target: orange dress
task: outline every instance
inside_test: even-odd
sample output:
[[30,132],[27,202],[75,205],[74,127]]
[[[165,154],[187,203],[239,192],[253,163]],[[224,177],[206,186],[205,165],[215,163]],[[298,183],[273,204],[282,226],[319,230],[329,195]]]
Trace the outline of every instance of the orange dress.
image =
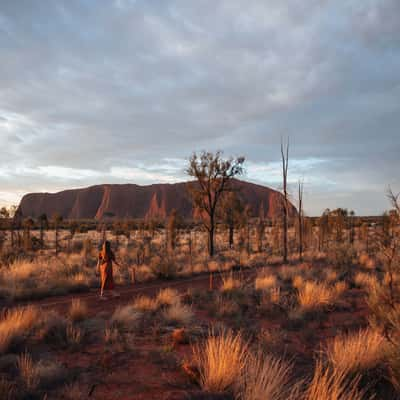
[[100,262],[101,262],[100,266],[101,284],[101,289],[104,290],[114,290],[113,269],[112,263],[115,259],[114,253],[112,251],[110,257],[104,256],[102,252],[100,252],[99,257]]

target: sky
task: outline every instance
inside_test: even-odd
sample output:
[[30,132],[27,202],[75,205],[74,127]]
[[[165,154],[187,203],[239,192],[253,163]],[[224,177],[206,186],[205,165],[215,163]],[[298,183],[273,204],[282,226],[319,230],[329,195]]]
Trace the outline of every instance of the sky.
[[222,150],[225,156],[244,156],[246,169],[243,179],[281,189],[280,141],[289,137],[289,182],[295,203],[297,180],[303,180],[305,210],[310,215],[318,215],[326,208],[342,207],[354,210],[359,215],[377,215],[390,207],[385,194],[389,184],[396,192],[400,187],[400,0],[225,0],[170,1],[166,0],[65,1],[0,0],[0,206],[15,204],[28,192],[51,192],[103,183],[130,183],[144,184],[187,180],[184,170],[191,153],[203,150]]

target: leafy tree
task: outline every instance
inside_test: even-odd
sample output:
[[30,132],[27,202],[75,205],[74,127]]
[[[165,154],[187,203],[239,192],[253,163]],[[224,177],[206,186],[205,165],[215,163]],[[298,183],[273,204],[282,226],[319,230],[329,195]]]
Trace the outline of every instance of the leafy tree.
[[214,255],[214,241],[216,221],[216,213],[219,202],[223,193],[231,190],[231,181],[234,177],[243,174],[243,169],[244,157],[223,159],[219,150],[215,153],[203,151],[200,155],[194,154],[190,157],[188,167],[186,173],[190,176],[195,178],[197,182],[188,184],[188,188],[193,200],[194,205],[200,210],[203,223],[208,233],[208,244],[210,257]]

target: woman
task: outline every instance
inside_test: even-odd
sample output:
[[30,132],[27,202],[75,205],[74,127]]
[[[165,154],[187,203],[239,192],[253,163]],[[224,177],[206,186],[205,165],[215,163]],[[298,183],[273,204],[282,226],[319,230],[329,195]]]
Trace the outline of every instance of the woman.
[[111,245],[109,241],[105,241],[99,254],[97,267],[100,273],[101,279],[101,284],[100,299],[105,300],[104,291],[110,291],[114,297],[120,296],[114,291],[113,268],[113,261],[120,268],[120,264],[116,261],[114,253],[111,249]]

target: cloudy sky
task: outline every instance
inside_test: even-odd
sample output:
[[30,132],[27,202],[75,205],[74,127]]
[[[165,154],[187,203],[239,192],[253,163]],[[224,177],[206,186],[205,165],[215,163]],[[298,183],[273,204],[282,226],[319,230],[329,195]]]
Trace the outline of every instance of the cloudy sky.
[[135,183],[174,182],[187,179],[184,173],[186,160],[193,151],[222,149],[225,155],[245,155],[247,168],[244,179],[280,188],[280,142],[282,137],[290,137],[289,179],[293,186],[298,179],[304,179],[306,211],[313,216],[326,208],[347,207],[359,214],[378,214],[389,207],[384,192],[389,185],[400,191],[400,0],[311,0],[215,1],[121,0],[109,1],[1,0],[0,6],[0,205],[17,203],[23,194],[33,191],[52,191],[101,183]]

